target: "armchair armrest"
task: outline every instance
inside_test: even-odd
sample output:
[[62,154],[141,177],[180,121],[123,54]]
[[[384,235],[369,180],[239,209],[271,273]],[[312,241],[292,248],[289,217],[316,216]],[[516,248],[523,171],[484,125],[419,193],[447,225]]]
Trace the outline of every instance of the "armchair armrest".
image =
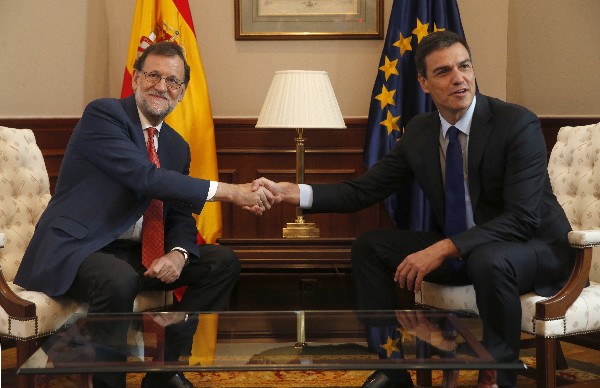
[[568,236],[569,242],[573,248],[577,248],[575,261],[573,269],[569,279],[565,286],[555,295],[545,300],[536,303],[536,319],[546,320],[556,318],[564,317],[568,308],[572,305],[588,282],[592,259],[592,248],[596,246],[600,246],[600,231],[596,230],[590,230],[588,231],[575,231],[569,232]]
[[[1,265],[0,268],[0,305],[7,313],[10,316],[18,318],[28,318],[36,315],[36,308],[34,303],[23,299],[16,295],[8,285],[3,275]],[[0,249],[4,247],[6,240],[5,234],[0,232]]]
[[580,231],[572,231],[568,233],[568,238],[569,242],[573,247],[578,248],[591,247],[600,246],[600,230],[584,230]]

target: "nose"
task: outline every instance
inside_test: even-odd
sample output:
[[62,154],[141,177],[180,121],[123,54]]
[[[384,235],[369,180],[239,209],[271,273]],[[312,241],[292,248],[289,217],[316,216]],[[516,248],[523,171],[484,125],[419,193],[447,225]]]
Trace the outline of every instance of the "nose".
[[155,89],[161,91],[167,91],[166,79],[164,77],[160,79],[154,86]]
[[451,77],[452,83],[455,84],[460,84],[464,82],[464,76],[462,72],[456,67],[455,66],[452,70]]

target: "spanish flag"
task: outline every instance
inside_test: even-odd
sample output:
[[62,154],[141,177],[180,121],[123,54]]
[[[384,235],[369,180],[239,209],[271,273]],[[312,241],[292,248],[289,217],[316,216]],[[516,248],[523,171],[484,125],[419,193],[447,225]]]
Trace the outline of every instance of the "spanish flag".
[[[192,159],[190,169],[190,176],[211,180],[218,181],[218,172],[213,121],[205,76],[196,38],[188,0],[137,0],[133,23],[121,95],[122,99],[132,94],[131,82],[134,62],[141,53],[150,45],[160,41],[174,41],[185,49],[186,59],[191,69],[191,78],[184,97],[177,107],[165,120],[169,125],[179,132],[190,145]],[[207,202],[197,220],[199,235],[198,240],[213,243],[220,237],[222,230],[221,208],[219,202]]]
[[[190,80],[184,97],[174,111],[164,120],[189,142],[192,157],[190,172],[190,176],[211,180],[218,181],[218,173],[213,121],[204,71],[195,35],[194,27],[188,0],[137,0],[133,23],[121,95],[122,99],[133,93],[131,83],[134,63],[137,58],[149,45],[166,40],[175,42],[184,48],[186,59],[191,69]],[[216,314],[200,314],[198,329],[194,338],[190,363],[212,364],[214,360],[218,319]],[[221,208],[219,202],[207,202],[197,220],[198,236],[198,243],[214,243],[222,232]],[[181,290],[174,290],[179,298]]]

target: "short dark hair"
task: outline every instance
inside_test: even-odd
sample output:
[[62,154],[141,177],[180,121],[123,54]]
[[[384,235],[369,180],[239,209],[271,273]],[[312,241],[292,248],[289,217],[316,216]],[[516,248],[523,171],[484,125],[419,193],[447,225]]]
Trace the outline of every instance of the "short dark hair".
[[418,74],[425,78],[426,78],[426,71],[425,58],[434,51],[451,47],[454,44],[459,43],[463,45],[469,54],[469,58],[471,58],[471,53],[466,40],[454,32],[450,31],[437,31],[439,32],[434,32],[424,37],[418,45],[415,54],[415,62]]
[[137,58],[134,64],[134,69],[140,72],[143,70],[146,58],[150,55],[160,55],[169,57],[178,56],[183,60],[184,66],[184,84],[187,85],[190,79],[190,68],[185,58],[185,53],[183,48],[174,42],[166,41],[161,41],[147,47],[143,53]]

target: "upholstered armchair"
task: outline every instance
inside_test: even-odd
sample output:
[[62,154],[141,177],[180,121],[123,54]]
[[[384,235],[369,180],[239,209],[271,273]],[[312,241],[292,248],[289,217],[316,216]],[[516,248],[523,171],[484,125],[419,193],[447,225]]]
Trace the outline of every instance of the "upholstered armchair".
[[[14,339],[16,343],[18,367],[36,350],[40,339],[54,332],[75,312],[86,312],[87,306],[78,303],[67,297],[52,298],[40,292],[28,291],[12,283],[37,221],[50,200],[49,179],[42,154],[36,143],[33,132],[28,129],[17,129],[0,127],[0,248],[0,306],[0,337]],[[137,311],[160,310],[172,304],[172,292],[146,291],[138,295],[133,308]],[[32,386],[33,380],[21,376],[17,380],[20,387]]]
[[[586,126],[561,128],[558,134],[558,138],[550,156],[548,169],[553,190],[564,209],[573,229],[568,236],[571,245],[577,249],[576,263],[568,284],[554,296],[546,298],[531,293],[521,296],[522,314],[521,330],[535,337],[536,347],[536,378],[538,387],[555,387],[557,354],[560,340],[582,344],[588,343],[577,339],[578,335],[600,332],[600,248],[593,248],[600,246],[600,124]],[[437,308],[455,310],[469,310],[478,313],[473,286],[450,287],[424,282],[421,291],[415,295],[416,304]],[[588,279],[590,284],[586,287]]]

